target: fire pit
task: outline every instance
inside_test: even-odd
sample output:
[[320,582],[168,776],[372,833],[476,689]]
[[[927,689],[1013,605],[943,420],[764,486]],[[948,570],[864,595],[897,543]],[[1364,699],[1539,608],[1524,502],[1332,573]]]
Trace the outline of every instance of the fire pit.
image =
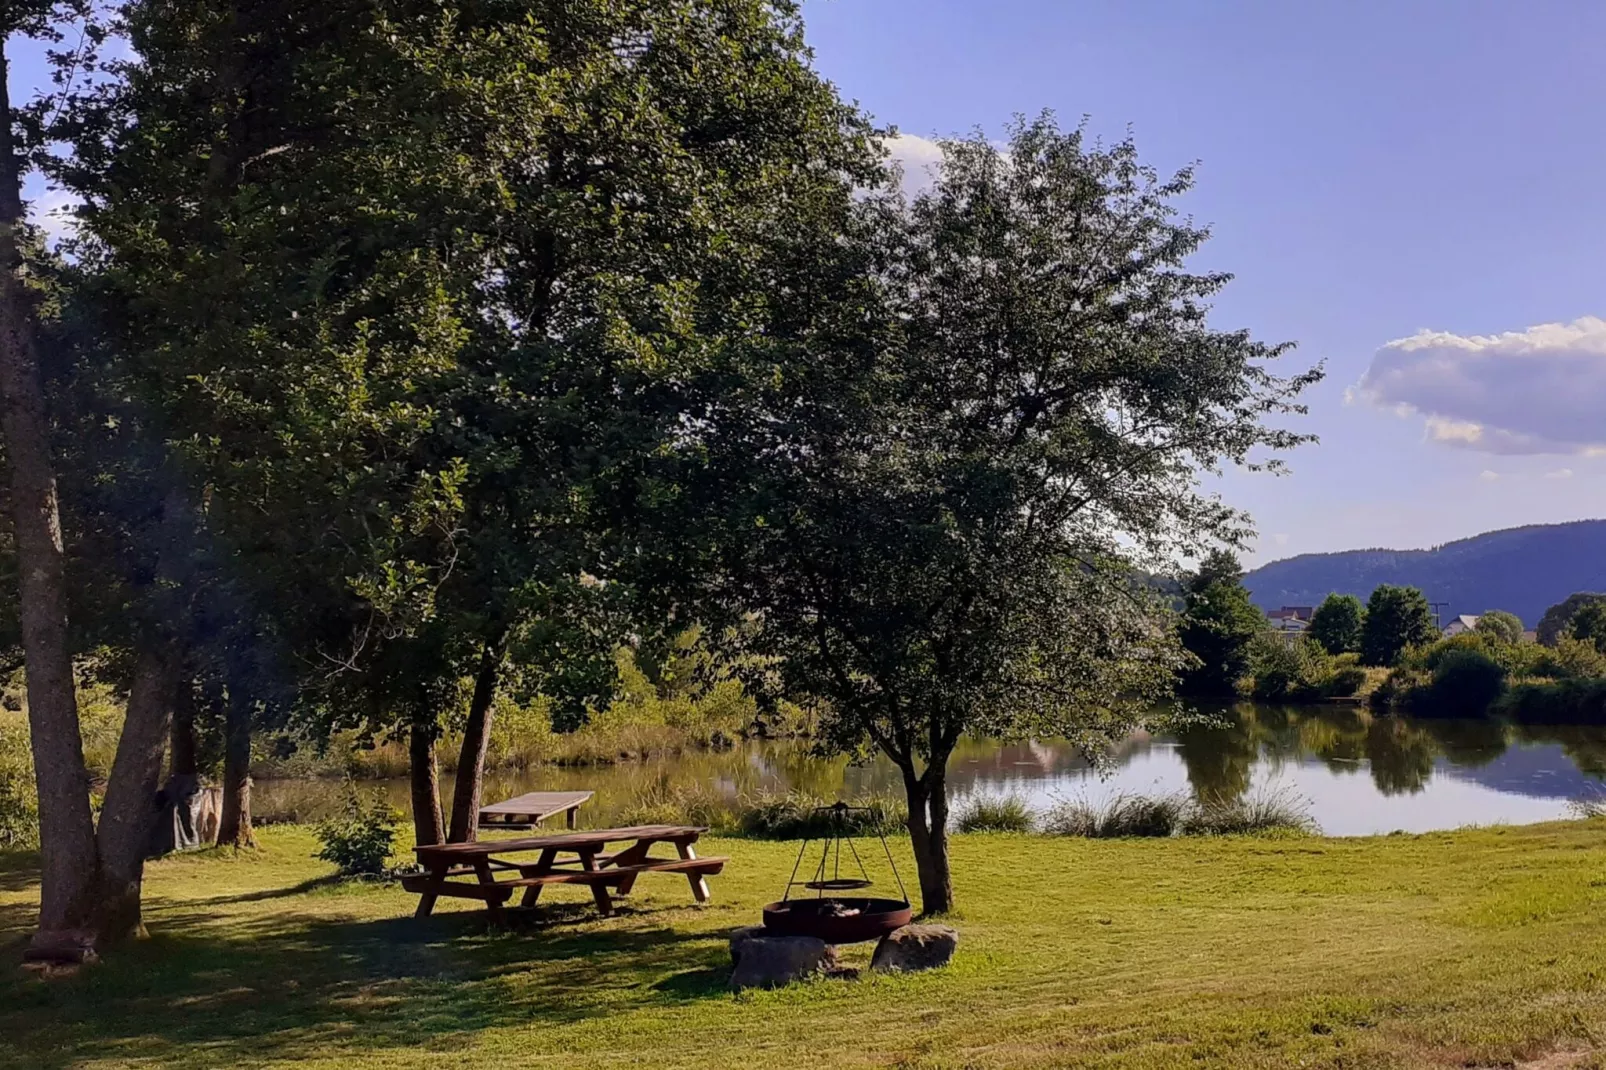
[[[910,903],[884,835],[877,830],[883,853],[900,892],[901,899],[838,895],[843,892],[861,892],[873,886],[853,841],[851,815],[865,810],[840,803],[817,809],[815,815],[826,819],[827,833],[822,837],[819,858],[809,879],[797,880],[813,840],[804,840],[782,900],[763,907],[765,929],[777,935],[816,937],[831,945],[876,940],[910,923],[912,915]],[[848,848],[850,871],[846,877],[842,871],[843,846]],[[817,893],[792,899],[792,892],[799,887]]]

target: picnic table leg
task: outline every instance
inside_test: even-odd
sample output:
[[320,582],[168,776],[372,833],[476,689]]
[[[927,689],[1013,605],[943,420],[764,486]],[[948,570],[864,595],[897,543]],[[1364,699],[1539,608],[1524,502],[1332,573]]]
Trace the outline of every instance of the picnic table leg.
[[[633,866],[645,861],[653,844],[652,840],[640,840],[632,846],[616,854],[609,862],[609,866],[622,867]],[[615,895],[628,895],[632,890],[637,876],[636,872],[624,875],[615,890]]]
[[[704,875],[692,872],[686,875],[694,898],[699,903],[707,903],[710,898],[710,892]],[[697,857],[691,843],[682,841],[676,844],[680,858],[687,860],[693,860]]]
[[[607,888],[602,883],[592,883],[591,887],[595,902],[601,914],[608,917],[613,911],[613,904]],[[596,849],[581,849],[578,853],[582,867],[586,871],[593,872],[598,871],[595,859]]]
[[[532,867],[520,867],[520,873],[521,877],[539,876],[551,870],[557,853],[555,849],[549,848],[543,850],[536,865]],[[535,905],[544,886],[538,884],[527,886],[524,890],[520,906],[525,907],[531,907]]]
[[428,872],[429,881],[425,889],[421,894],[419,902],[415,912],[415,918],[422,919],[430,916],[438,897],[438,889],[444,881],[446,869],[440,866],[430,866]]
[[[474,860],[473,865],[481,885],[492,885],[496,883],[494,875],[487,859],[482,857]],[[487,910],[492,921],[499,926],[506,924],[506,917],[501,903],[493,899],[487,899]]]

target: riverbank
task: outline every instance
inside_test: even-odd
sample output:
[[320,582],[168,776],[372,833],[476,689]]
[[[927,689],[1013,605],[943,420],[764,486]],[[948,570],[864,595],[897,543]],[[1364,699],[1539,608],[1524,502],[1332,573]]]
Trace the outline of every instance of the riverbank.
[[[953,847],[962,945],[953,967],[939,973],[730,996],[724,935],[778,895],[797,846],[744,839],[699,844],[732,858],[706,909],[689,905],[681,882],[641,882],[632,911],[602,920],[586,909],[584,890],[550,888],[537,929],[492,934],[455,903],[424,924],[410,918],[413,899],[392,885],[332,884],[307,828],[263,829],[263,851],[238,858],[214,852],[153,863],[148,880],[152,937],[74,978],[43,982],[0,970],[0,1068],[216,1065],[366,1068],[560,1066],[568,1070],[641,1063],[661,1067],[1050,1067],[1517,1066],[1564,1052],[1580,1055],[1534,1065],[1578,1067],[1606,1028],[1606,928],[1600,925],[1606,820],[1343,840],[1245,838],[1093,841],[1005,835],[956,836]],[[0,855],[0,942],[13,963],[38,892],[26,855]]]

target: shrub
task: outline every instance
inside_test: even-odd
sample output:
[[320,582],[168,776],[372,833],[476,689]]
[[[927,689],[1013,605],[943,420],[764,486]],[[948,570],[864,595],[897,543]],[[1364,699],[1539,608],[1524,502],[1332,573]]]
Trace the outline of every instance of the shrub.
[[1490,635],[1470,631],[1451,637],[1447,637],[1409,651],[1402,661],[1403,665],[1435,672],[1445,659],[1468,653],[1473,653],[1494,657],[1498,644]]
[[1523,683],[1509,688],[1494,706],[1495,712],[1516,722],[1530,724],[1606,724],[1606,679],[1563,679],[1547,683]]
[[1315,642],[1303,637],[1288,641],[1276,635],[1264,633],[1257,637],[1251,651],[1252,693],[1255,698],[1267,701],[1282,701],[1308,699],[1318,694],[1320,681],[1327,675],[1329,658],[1325,651]]
[[1323,695],[1336,698],[1355,696],[1368,681],[1368,673],[1358,666],[1351,665],[1339,668],[1321,682],[1320,689]]
[[315,857],[335,864],[343,875],[376,875],[386,872],[386,864],[393,848],[397,822],[401,815],[376,791],[369,794],[366,800],[353,781],[347,780],[343,794],[341,811],[337,816],[318,825],[315,831],[322,847]]
[[623,825],[669,824],[702,826],[717,830],[729,830],[738,827],[737,802],[719,794],[700,784],[672,786],[666,781],[660,781],[638,792],[617,818]]
[[0,711],[0,849],[23,849],[38,847],[38,815],[31,757],[25,717],[20,712]]
[[889,835],[904,830],[907,819],[906,806],[901,801],[881,796],[872,796],[854,801],[841,827],[833,814],[821,811],[831,803],[819,797],[796,791],[782,795],[764,794],[742,802],[738,828],[746,835],[767,839],[794,839],[819,838],[840,828],[851,835]]
[[971,796],[958,816],[956,826],[962,833],[982,832],[1030,832],[1034,823],[1033,815],[1023,798],[1017,795],[999,797]]
[[1191,804],[1182,795],[1144,796],[1123,794],[1115,795],[1101,806],[1084,799],[1059,801],[1042,815],[1039,824],[1044,832],[1054,835],[1094,838],[1157,837],[1171,836],[1181,829]]
[[1431,685],[1432,675],[1423,669],[1403,666],[1389,672],[1382,682],[1370,695],[1370,702],[1373,706],[1385,709],[1410,706]]
[[1313,834],[1319,829],[1308,813],[1308,801],[1286,789],[1253,793],[1233,801],[1213,801],[1190,808],[1182,826],[1183,833],[1193,835],[1264,834],[1270,833]]
[[1586,679],[1606,676],[1606,656],[1601,653],[1592,642],[1581,640],[1569,635],[1564,635],[1557,640],[1552,648],[1545,648],[1542,657],[1535,662],[1529,675],[1537,677],[1548,677],[1556,679]]
[[1432,670],[1432,681],[1426,696],[1433,712],[1455,715],[1481,715],[1486,713],[1505,688],[1507,669],[1488,654],[1479,650],[1462,648],[1449,651],[1439,658]]

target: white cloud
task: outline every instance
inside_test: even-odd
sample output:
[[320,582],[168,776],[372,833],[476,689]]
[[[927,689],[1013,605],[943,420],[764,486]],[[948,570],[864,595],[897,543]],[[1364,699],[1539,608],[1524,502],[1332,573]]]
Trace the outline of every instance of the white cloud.
[[932,185],[943,160],[942,146],[936,141],[916,135],[901,133],[886,140],[885,144],[893,159],[902,168],[902,186],[906,196],[913,197]]
[[1486,469],[1481,472],[1479,476],[1480,480],[1487,482],[1492,482],[1500,480],[1500,474],[1495,471]]
[[1272,537],[1274,543],[1280,547],[1286,546],[1290,540],[1290,536],[1285,533],[1275,533]]
[[1561,468],[1556,470],[1546,472],[1543,478],[1553,480],[1563,480],[1572,478],[1573,474],[1573,470],[1569,468]]
[[1521,331],[1488,336],[1466,336],[1426,330],[1383,346],[1350,395],[1403,415],[1423,415],[1428,438],[1443,444],[1495,454],[1598,454],[1606,447],[1606,322],[1590,315],[1567,324],[1544,324]]

